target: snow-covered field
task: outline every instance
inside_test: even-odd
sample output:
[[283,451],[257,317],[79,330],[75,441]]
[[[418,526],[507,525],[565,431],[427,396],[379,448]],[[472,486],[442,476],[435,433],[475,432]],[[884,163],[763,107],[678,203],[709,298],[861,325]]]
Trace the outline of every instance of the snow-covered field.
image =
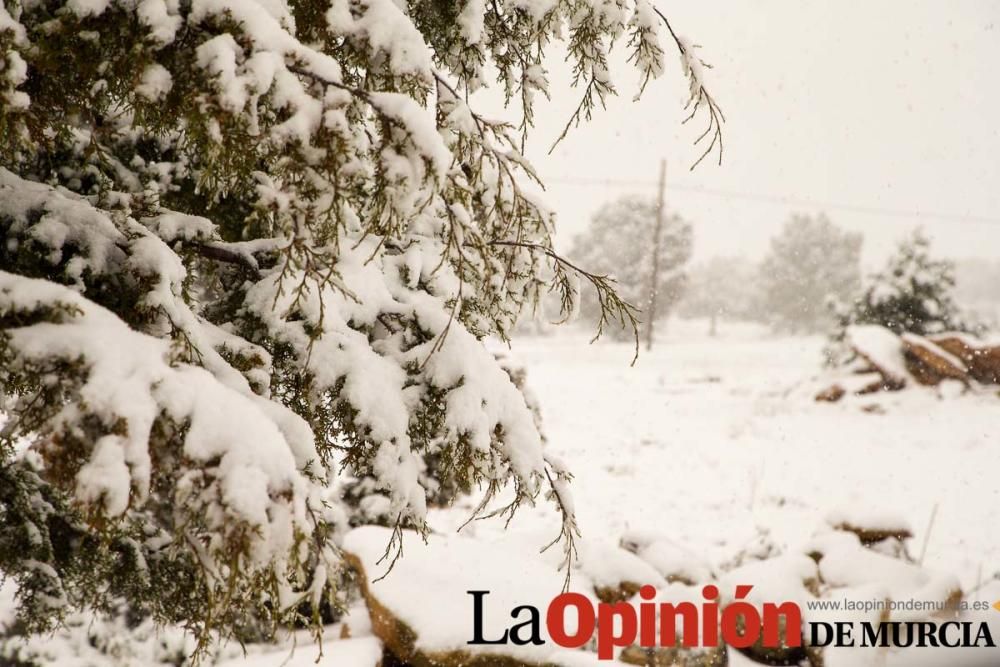
[[[660,342],[630,367],[631,345],[600,342],[590,345],[584,334],[519,338],[513,344],[514,355],[527,366],[529,384],[541,403],[550,448],[563,457],[573,470],[577,511],[583,534],[615,539],[627,530],[647,530],[670,535],[717,566],[762,538],[782,549],[805,542],[832,512],[899,515],[909,522],[915,536],[908,548],[926,567],[958,575],[966,591],[1000,572],[1000,447],[997,397],[991,394],[942,397],[937,388],[913,388],[899,393],[850,398],[835,404],[814,402],[813,395],[822,385],[821,338],[778,338],[751,326],[722,326],[718,338],[707,337],[704,322],[672,321]],[[510,526],[512,531],[527,530],[534,520],[521,516]]]
[[[696,568],[705,563],[720,577],[739,556],[792,555],[775,572],[803,557],[803,546],[836,515],[905,522],[914,534],[906,548],[938,582],[957,576],[968,599],[995,601],[1000,591],[1000,539],[996,474],[1000,469],[1000,445],[996,438],[998,397],[990,391],[955,396],[953,391],[919,387],[828,403],[813,401],[816,391],[830,382],[820,366],[823,339],[776,337],[752,326],[723,326],[715,339],[707,336],[704,322],[672,322],[657,346],[631,366],[632,348],[627,343],[589,342],[587,335],[574,333],[516,338],[511,353],[527,370],[529,388],[540,403],[549,447],[573,469],[576,511],[583,537],[580,552],[582,568],[574,573],[576,589],[600,584],[602,573],[617,583],[622,569],[644,564],[614,547],[624,535],[646,534],[667,536]],[[428,546],[409,536],[401,565],[372,590],[413,615],[412,622],[425,633],[424,642],[464,646],[469,630],[467,588],[491,589],[497,614],[489,621],[505,628],[503,611],[531,599],[541,608],[559,589],[563,577],[553,569],[560,558],[554,549],[539,562],[534,554],[558,533],[559,516],[547,502],[520,511],[505,532],[502,519],[474,521],[460,532],[472,540],[444,543],[467,519],[478,499],[473,497],[432,512],[431,524],[437,534]],[[327,629],[321,663],[371,667],[382,654],[360,599],[338,626]],[[313,665],[320,653],[305,633],[273,647],[251,646],[246,656],[232,644],[219,654],[223,665]],[[144,665],[143,659],[89,662],[88,633],[76,633],[76,639],[51,646],[52,664]],[[845,651],[828,655],[829,665],[913,667],[913,653],[894,654],[888,663]],[[994,663],[945,651],[919,654],[923,666]],[[387,533],[372,528],[371,562],[383,553]],[[554,660],[558,664],[593,664],[575,651]],[[0,625],[12,603],[0,594]],[[731,650],[730,665],[752,664]],[[891,588],[894,583],[864,572],[864,577]],[[370,580],[385,566],[366,564]],[[861,597],[877,595],[863,586],[853,591]],[[641,567],[625,574],[642,578]],[[782,573],[778,584],[795,579]]]

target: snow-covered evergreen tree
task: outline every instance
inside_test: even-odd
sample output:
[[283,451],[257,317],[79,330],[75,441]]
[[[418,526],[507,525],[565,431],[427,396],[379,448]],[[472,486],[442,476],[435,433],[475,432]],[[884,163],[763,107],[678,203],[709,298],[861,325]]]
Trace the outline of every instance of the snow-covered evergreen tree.
[[[482,339],[506,336],[523,310],[552,288],[566,310],[574,307],[580,274],[596,286],[609,317],[627,318],[631,309],[599,275],[578,272],[552,251],[552,217],[528,189],[535,176],[519,150],[532,123],[533,97],[547,93],[543,51],[562,37],[584,94],[572,124],[615,90],[607,70],[609,48],[622,42],[645,82],[663,73],[667,39],[678,48],[695,110],[708,113],[710,145],[721,149],[718,109],[702,85],[700,62],[648,0],[468,0],[456,3],[413,0],[7,0],[0,8],[0,408],[0,570],[16,580],[25,629],[44,629],[81,606],[112,609],[122,601],[156,621],[186,624],[204,644],[209,634],[297,621],[303,607],[313,619],[340,566],[335,537],[348,518],[334,493],[340,469],[367,480],[393,525],[424,529],[430,478],[466,489],[482,486],[488,499],[505,484],[515,489],[512,508],[547,494],[564,514],[563,538],[576,531],[565,469],[543,451],[531,409]],[[492,75],[523,115],[517,128],[472,110],[466,99]]]
[[860,281],[860,252],[862,241],[862,235],[843,231],[821,214],[816,216],[796,215],[784,225],[780,233],[772,239],[771,246],[760,267],[759,278],[761,294],[761,317],[779,331],[813,333],[827,330],[835,322],[833,304],[848,303],[856,295]]
[[888,260],[884,269],[869,278],[861,299],[856,302],[847,317],[849,324],[878,324],[898,333],[909,332],[924,335],[966,328],[951,294],[955,285],[955,268],[952,262],[931,256],[929,238],[918,228],[901,240],[894,253]]
[[[618,292],[630,304],[645,308],[649,300],[653,269],[653,240],[657,217],[656,201],[638,195],[626,195],[604,205],[595,213],[586,232],[575,238],[570,255],[575,263],[599,274],[613,279]],[[660,248],[657,316],[664,319],[681,296],[686,282],[685,266],[691,256],[693,237],[691,225],[676,214],[668,213],[664,215]],[[580,314],[584,320],[595,323],[602,328],[608,323],[605,317],[607,305],[600,290],[583,288]],[[635,324],[620,320],[607,328],[608,333],[618,339],[636,336]]]

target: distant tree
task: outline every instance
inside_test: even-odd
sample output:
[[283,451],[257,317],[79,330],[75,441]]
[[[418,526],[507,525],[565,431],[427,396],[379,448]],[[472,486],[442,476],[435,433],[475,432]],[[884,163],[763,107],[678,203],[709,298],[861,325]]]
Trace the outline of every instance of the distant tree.
[[715,257],[693,267],[689,272],[689,282],[677,311],[683,316],[709,319],[709,335],[716,335],[718,320],[755,320],[758,315],[757,304],[758,296],[754,287],[757,267],[745,258],[737,257]]
[[812,333],[828,329],[836,321],[831,304],[848,302],[856,295],[860,282],[859,258],[862,241],[862,235],[843,231],[822,214],[816,216],[796,215],[787,222],[779,235],[772,239],[770,251],[762,262],[759,277],[761,289],[761,316],[777,330],[792,333]]
[[[604,274],[615,280],[617,291],[624,300],[639,308],[645,308],[649,299],[653,261],[651,248],[657,217],[657,207],[655,201],[636,195],[626,195],[601,207],[593,217],[589,229],[575,239],[570,255],[572,259],[597,274]],[[676,214],[665,214],[660,249],[660,278],[658,288],[657,319],[665,318],[682,295],[686,282],[685,266],[690,258],[692,249],[692,226]],[[607,323],[602,314],[603,307],[598,292],[585,287],[582,293],[581,317],[602,326]],[[630,325],[617,322],[608,333],[619,338],[631,337],[635,333]]]
[[968,328],[961,318],[951,295],[955,286],[955,265],[950,261],[933,258],[930,253],[930,241],[921,229],[916,229],[902,240],[882,271],[871,276],[861,298],[854,303],[848,318],[848,323],[881,325],[897,333],[909,332],[924,335],[950,330]]

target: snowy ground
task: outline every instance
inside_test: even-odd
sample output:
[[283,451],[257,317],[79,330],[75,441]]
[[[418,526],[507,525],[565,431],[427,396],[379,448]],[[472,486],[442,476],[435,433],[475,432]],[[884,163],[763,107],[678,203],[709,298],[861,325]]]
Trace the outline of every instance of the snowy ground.
[[[585,334],[518,338],[513,345],[513,356],[527,368],[529,386],[541,404],[548,444],[573,470],[577,514],[584,538],[581,554],[589,576],[615,566],[594,543],[616,544],[625,533],[637,531],[662,535],[708,561],[718,574],[738,553],[768,544],[780,551],[800,549],[833,513],[902,516],[915,533],[907,548],[930,571],[958,576],[970,599],[997,600],[1000,581],[979,587],[1000,574],[1000,492],[994,479],[1000,468],[1000,444],[996,436],[998,397],[991,391],[959,396],[936,389],[912,388],[902,392],[850,398],[834,404],[814,402],[815,392],[830,382],[820,367],[821,338],[778,338],[753,327],[722,326],[720,336],[709,339],[703,322],[673,322],[653,352],[643,352],[633,368],[630,345],[600,342],[591,346]],[[493,576],[508,575],[517,583],[533,560],[517,558],[555,538],[559,520],[550,505],[520,511],[505,533],[502,520],[475,521],[462,531],[465,536],[501,543],[484,552],[505,561],[504,568],[486,567],[472,588]],[[382,654],[360,600],[341,624],[327,630],[322,661],[354,667],[371,667]],[[319,652],[303,632],[273,648],[254,646],[246,658],[235,646],[226,647],[227,667],[314,664]],[[444,537],[466,521],[477,497],[432,512],[431,525]],[[87,649],[68,647],[51,664],[87,664]],[[563,575],[554,574],[531,593],[546,601],[560,589]],[[466,642],[469,618],[463,612],[450,615],[458,647]],[[411,538],[403,558],[418,567],[425,546]],[[401,568],[383,586],[422,585]],[[927,654],[926,665],[956,664],[956,654]],[[0,626],[11,604],[9,587],[0,589]],[[511,584],[489,586],[498,599]],[[848,656],[837,665],[870,664]],[[453,605],[468,605],[461,586]],[[912,667],[908,653],[892,664]],[[412,596],[422,609],[428,608],[423,594]],[[468,567],[446,567],[445,578]],[[342,626],[348,627],[351,640],[340,639]],[[523,591],[514,596],[519,603],[531,596]],[[142,659],[105,664],[144,664]],[[750,664],[732,653],[733,664]]]
[[[584,534],[615,540],[627,529],[641,529],[667,534],[719,565],[765,533],[780,548],[801,544],[835,511],[847,508],[905,516],[915,535],[908,548],[916,558],[926,549],[924,566],[958,575],[966,591],[1000,571],[1000,444],[997,431],[997,397],[988,395],[941,398],[938,390],[921,388],[831,404],[812,401],[819,387],[821,338],[777,338],[752,327],[723,326],[718,338],[708,338],[703,322],[672,322],[662,341],[630,368],[631,346],[600,342],[591,346],[583,335],[520,338],[514,342],[513,353],[528,369],[529,384],[540,400],[550,445],[574,470],[578,514]],[[511,531],[528,531],[555,520],[545,508],[513,521]],[[437,517],[442,528],[459,518],[451,510]],[[862,410],[877,403],[880,414]]]

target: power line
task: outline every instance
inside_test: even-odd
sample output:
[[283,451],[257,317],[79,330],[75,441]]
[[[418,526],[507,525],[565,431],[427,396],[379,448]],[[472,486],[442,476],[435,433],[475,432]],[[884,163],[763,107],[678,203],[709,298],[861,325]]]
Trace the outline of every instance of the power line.
[[[1000,219],[983,216],[900,209],[777,195],[753,193],[684,185],[669,184],[665,187],[669,190],[686,192],[724,199],[753,201],[797,207],[837,210],[864,214],[916,219],[951,221],[955,222],[1000,225]],[[617,186],[656,187],[656,181],[620,179],[553,178],[542,180],[548,184],[592,186],[596,185]]]

